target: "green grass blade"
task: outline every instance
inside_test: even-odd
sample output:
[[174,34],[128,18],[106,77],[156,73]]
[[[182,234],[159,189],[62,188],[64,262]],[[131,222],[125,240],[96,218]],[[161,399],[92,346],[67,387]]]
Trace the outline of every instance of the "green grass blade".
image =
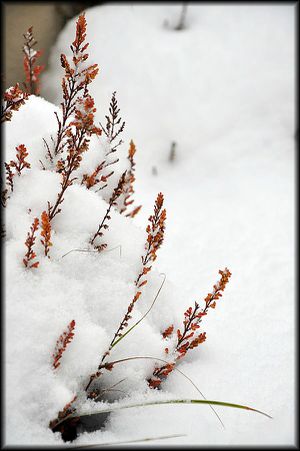
[[266,413],[254,408],[247,406],[233,403],[218,401],[210,400],[188,399],[173,399],[171,400],[148,401],[140,403],[135,403],[112,407],[80,414],[78,413],[71,415],[75,417],[86,416],[117,411],[129,408],[142,407],[157,405],[170,404],[208,404],[213,405],[233,408],[247,410],[255,412],[270,418],[273,418]]

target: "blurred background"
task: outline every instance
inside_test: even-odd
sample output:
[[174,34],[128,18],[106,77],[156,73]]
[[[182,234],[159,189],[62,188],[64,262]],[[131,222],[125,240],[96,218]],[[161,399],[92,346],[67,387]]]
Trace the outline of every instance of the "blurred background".
[[3,33],[4,43],[3,47],[4,53],[4,74],[4,86],[8,87],[22,80],[24,76],[23,67],[23,55],[22,51],[23,39],[23,35],[31,25],[37,38],[38,36],[39,49],[43,49],[43,54],[40,59],[40,64],[46,64],[48,60],[50,48],[54,43],[58,33],[69,19],[84,9],[90,6],[103,3],[95,1],[79,2],[15,2],[2,2]]

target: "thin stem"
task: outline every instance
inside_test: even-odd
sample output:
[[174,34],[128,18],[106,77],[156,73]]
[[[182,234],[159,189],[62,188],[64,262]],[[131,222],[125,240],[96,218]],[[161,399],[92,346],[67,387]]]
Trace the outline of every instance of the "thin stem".
[[146,317],[153,307],[162,289],[165,282],[166,276],[165,274],[160,274],[164,276],[164,278],[161,284],[153,301],[150,307],[142,317],[126,332],[117,340],[114,343],[111,347],[112,348],[115,346],[129,333]]

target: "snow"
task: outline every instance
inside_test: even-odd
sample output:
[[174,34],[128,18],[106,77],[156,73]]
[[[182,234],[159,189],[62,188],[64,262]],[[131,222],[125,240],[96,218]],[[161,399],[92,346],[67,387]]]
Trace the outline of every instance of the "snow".
[[[5,125],[6,161],[15,158],[15,147],[22,143],[28,148],[30,165],[16,181],[15,188],[6,208],[6,342],[6,444],[66,445],[47,425],[81,387],[97,366],[134,294],[134,285],[146,237],[145,228],[158,191],[164,192],[167,214],[166,237],[142,295],[133,315],[132,324],[149,308],[162,280],[160,273],[166,273],[166,282],[153,309],[146,319],[114,349],[114,360],[139,355],[164,358],[165,343],[159,333],[172,323],[180,327],[184,312],[196,299],[200,303],[218,280],[218,269],[230,268],[232,276],[223,296],[202,323],[208,340],[183,359],[177,367],[196,383],[207,399],[240,403],[260,409],[272,415],[272,420],[250,412],[224,408],[216,409],[226,427],[224,431],[209,406],[167,405],[121,410],[112,414],[103,430],[79,435],[74,445],[97,444],[176,434],[185,436],[153,442],[170,445],[293,445],[295,441],[295,306],[294,302],[295,238],[295,154],[294,5],[188,5],[185,30],[173,31],[180,15],[181,5],[108,4],[86,10],[89,64],[99,63],[100,73],[89,87],[97,108],[97,121],[103,123],[113,91],[117,91],[117,100],[126,125],[122,138],[124,142],[111,157],[120,159],[106,189],[97,193],[76,183],[67,190],[60,214],[54,218],[50,260],[43,256],[41,243],[36,239],[39,268],[27,271],[22,264],[26,237],[33,219],[55,200],[60,184],[59,174],[42,168],[39,160],[45,161],[44,137],[48,143],[57,126],[54,113],[61,101],[59,56],[61,52],[69,53],[69,46],[74,38],[76,17],[67,23],[52,51],[50,66],[42,80],[42,95],[51,102],[32,96]],[[136,360],[118,365],[102,379],[104,387],[125,378],[119,388],[127,393],[124,403],[154,399],[199,398],[196,389],[176,371],[170,374],[159,392],[148,389],[146,381],[156,361]],[[69,250],[88,248],[88,242],[106,211],[108,198],[127,164],[127,151],[131,137],[137,146],[136,161],[135,205],[143,204],[142,211],[132,220],[114,211],[105,236],[108,250],[100,254]],[[78,172],[78,177],[95,169],[107,151],[106,137],[94,138]],[[55,373],[51,368],[51,357],[56,341],[72,319],[76,320],[75,335]],[[175,161],[168,161],[172,141],[176,143]],[[92,409],[91,403],[86,402],[81,409]]]

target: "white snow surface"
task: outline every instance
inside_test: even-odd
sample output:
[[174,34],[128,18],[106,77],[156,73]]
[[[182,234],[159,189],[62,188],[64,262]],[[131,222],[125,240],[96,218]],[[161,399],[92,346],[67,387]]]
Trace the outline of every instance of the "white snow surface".
[[[169,325],[181,326],[184,312],[196,300],[201,303],[218,278],[218,270],[227,266],[233,274],[223,296],[202,323],[208,340],[184,358],[178,367],[196,383],[207,399],[234,402],[252,406],[272,415],[272,420],[251,412],[220,407],[216,409],[226,427],[222,428],[209,406],[167,405],[122,410],[111,415],[104,430],[81,434],[73,445],[97,444],[176,434],[185,436],[153,443],[169,445],[292,445],[295,441],[295,254],[295,79],[295,5],[210,5],[192,4],[188,6],[185,29],[177,32],[171,28],[178,22],[181,5],[111,4],[91,8],[86,11],[90,63],[99,63],[100,73],[90,87],[97,109],[97,121],[104,121],[111,95],[115,91],[126,127],[117,154],[120,160],[106,190],[96,193],[76,183],[66,193],[61,212],[54,220],[51,259],[44,257],[38,236],[36,248],[40,267],[27,271],[21,262],[26,249],[24,243],[33,219],[54,201],[60,185],[59,174],[41,167],[39,160],[45,160],[43,141],[56,133],[55,112],[61,102],[59,57],[61,52],[67,53],[74,36],[76,17],[67,23],[52,51],[50,65],[42,80],[42,95],[51,102],[32,96],[5,126],[5,161],[15,158],[15,147],[22,143],[28,148],[30,165],[16,181],[15,188],[6,208],[5,358],[6,362],[6,444],[64,445],[59,433],[53,434],[47,425],[83,385],[97,366],[134,293],[133,281],[138,273],[146,235],[145,228],[158,191],[164,192],[167,214],[165,241],[131,320],[137,320],[149,307],[161,282],[160,272],[167,274],[166,282],[154,308],[145,320],[114,349],[113,358],[141,355],[163,358],[165,344],[159,332]],[[126,166],[128,145],[131,137],[137,145],[136,162],[135,204],[144,206],[133,221],[114,211],[106,235],[109,250],[100,254],[73,252],[62,258],[69,250],[87,248],[89,240],[106,211],[108,196]],[[171,373],[160,391],[150,390],[146,382],[155,362],[136,360],[116,367],[102,379],[105,386],[126,378],[119,388],[127,392],[127,402],[177,398],[199,398],[199,392],[177,372]],[[51,367],[51,356],[57,339],[72,319],[76,320],[75,335],[55,372]],[[105,153],[105,139],[93,140],[77,174],[93,170]],[[168,160],[172,140],[177,143],[174,162]]]

